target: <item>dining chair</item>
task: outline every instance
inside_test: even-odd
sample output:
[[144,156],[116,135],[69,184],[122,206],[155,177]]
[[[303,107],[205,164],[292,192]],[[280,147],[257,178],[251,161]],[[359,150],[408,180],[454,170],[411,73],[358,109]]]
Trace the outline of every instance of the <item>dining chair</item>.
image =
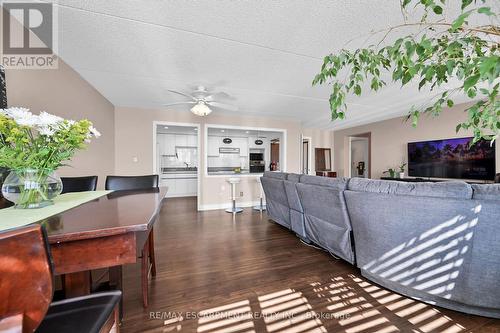
[[[107,176],[105,184],[106,190],[122,191],[131,190],[143,190],[155,188],[158,189],[159,179],[158,175],[144,175],[142,176]],[[141,285],[143,300],[143,307],[148,307],[148,282],[149,272],[151,272],[151,277],[156,277],[156,268],[154,248],[154,228],[152,227],[150,231],[141,253]],[[121,271],[117,272],[115,271],[109,275],[121,276]]]
[[63,188],[62,193],[76,192],[91,191],[95,191],[97,186],[98,176],[85,176],[83,177],[61,177],[62,185],[63,183]]
[[158,188],[159,184],[159,179],[158,175],[144,175],[140,176],[107,176],[105,186],[106,190],[141,190],[154,188]]
[[494,182],[496,183],[500,183],[500,173],[497,173],[495,176]]
[[116,291],[99,293],[73,298],[51,303],[53,295],[53,273],[52,260],[44,228],[37,224],[0,233],[0,330],[3,331],[1,322],[8,322],[11,318],[10,325],[17,320],[14,331],[46,333],[60,332],[83,333],[109,331],[115,325],[119,331],[117,306],[121,298],[121,291]]

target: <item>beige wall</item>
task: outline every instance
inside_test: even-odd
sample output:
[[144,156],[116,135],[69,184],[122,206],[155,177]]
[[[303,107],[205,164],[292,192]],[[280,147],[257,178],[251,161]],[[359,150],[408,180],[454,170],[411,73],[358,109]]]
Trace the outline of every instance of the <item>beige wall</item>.
[[[211,176],[204,175],[205,166],[204,162],[205,146],[204,148],[205,124],[215,124],[250,127],[281,129],[286,129],[286,171],[293,172],[300,172],[300,153],[299,148],[301,129],[299,122],[273,118],[233,116],[213,114],[207,117],[199,117],[188,111],[159,110],[116,107],[115,112],[115,165],[116,174],[124,175],[149,174],[153,172],[153,121],[201,124],[201,156],[200,164],[201,176],[199,202],[201,209],[212,209],[219,208],[229,203],[230,189],[225,180],[229,177]],[[260,192],[256,182],[256,176],[243,176],[237,192],[243,191],[244,196],[239,198],[239,202],[248,205],[257,202]],[[135,157],[138,162],[133,162]]]
[[[366,125],[342,130],[334,131],[334,163],[335,169],[340,176],[347,176],[349,167],[348,156],[348,136],[371,132],[372,162],[372,178],[378,178],[382,176],[382,172],[389,168],[398,166],[407,159],[407,142],[472,136],[472,134],[467,132],[461,131],[457,134],[455,128],[457,124],[466,120],[465,105],[458,105],[450,109],[445,109],[438,118],[423,116],[418,124],[417,128],[413,128],[410,122],[406,122],[404,117],[387,120]],[[496,149],[496,166],[497,172],[500,172],[500,149]]]
[[93,122],[95,127],[101,132],[102,136],[92,141],[86,150],[78,152],[70,163],[70,166],[61,168],[58,172],[60,176],[71,176],[98,175],[101,189],[106,175],[114,173],[114,106],[90,85],[78,74],[59,59],[59,68],[55,70],[6,70],[8,106],[21,106],[29,108],[35,113],[46,111],[62,117],[76,120],[86,118]]

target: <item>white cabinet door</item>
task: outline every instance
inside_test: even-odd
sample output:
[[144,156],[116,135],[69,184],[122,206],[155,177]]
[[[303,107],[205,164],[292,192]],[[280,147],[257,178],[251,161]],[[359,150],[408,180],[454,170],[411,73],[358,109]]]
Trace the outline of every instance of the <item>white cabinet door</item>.
[[198,143],[197,140],[197,136],[193,135],[188,135],[187,138],[187,146],[192,147],[197,147]]
[[164,149],[163,155],[175,155],[175,148],[176,144],[175,139],[175,135],[171,134],[166,134],[168,135],[162,135],[163,137],[164,145],[163,143]]
[[255,149],[260,147],[255,144],[255,142],[256,138],[257,139],[256,137],[249,137],[248,140],[248,149]]
[[167,197],[171,197],[176,195],[176,188],[175,179],[161,179],[161,186],[167,186],[168,188]]
[[208,139],[207,155],[210,156],[219,156],[220,138],[218,137],[209,136]]
[[235,138],[236,144],[236,148],[237,146],[240,150],[240,156],[243,157],[248,157],[248,140],[245,138],[237,138],[236,140]]
[[187,195],[194,196],[198,195],[197,194],[197,178],[193,178],[191,179],[187,179]]
[[176,190],[176,194],[180,196],[182,196],[186,195],[188,188],[188,180],[186,179],[176,179],[175,182]]
[[188,136],[186,135],[175,135],[175,145],[177,146],[186,147],[188,142]]

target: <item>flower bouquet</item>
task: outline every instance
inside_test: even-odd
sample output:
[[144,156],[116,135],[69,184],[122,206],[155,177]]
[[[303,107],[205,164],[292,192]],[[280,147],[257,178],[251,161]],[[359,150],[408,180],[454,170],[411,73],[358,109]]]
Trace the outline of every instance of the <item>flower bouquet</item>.
[[37,115],[31,113],[28,109],[14,107],[6,109],[0,109],[0,168],[8,168],[10,172],[2,186],[2,193],[5,198],[15,203],[17,208],[37,208],[52,204],[52,199],[62,192],[62,184],[60,178],[55,174],[55,170],[64,165],[63,162],[70,160],[77,150],[85,148],[93,137],[99,137],[100,133],[93,127],[91,122],[85,119],[78,121],[69,120],[44,112]]

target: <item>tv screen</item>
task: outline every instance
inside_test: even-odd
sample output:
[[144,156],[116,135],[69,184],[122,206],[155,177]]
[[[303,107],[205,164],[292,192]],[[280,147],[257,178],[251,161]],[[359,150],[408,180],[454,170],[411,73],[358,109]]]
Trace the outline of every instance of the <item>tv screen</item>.
[[408,175],[414,177],[452,178],[478,180],[493,180],[495,175],[495,144],[485,140],[481,140],[475,144],[471,146],[472,137],[440,140],[427,141],[408,143]]

